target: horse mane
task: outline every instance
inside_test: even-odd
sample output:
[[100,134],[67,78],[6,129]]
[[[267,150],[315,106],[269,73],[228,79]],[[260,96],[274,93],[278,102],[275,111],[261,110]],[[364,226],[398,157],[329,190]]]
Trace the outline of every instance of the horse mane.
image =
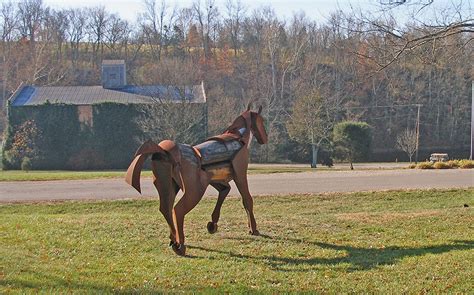
[[254,112],[247,110],[237,117],[230,126],[226,128],[222,134],[210,138],[208,139],[225,140],[223,141],[232,140],[238,140],[242,141],[246,145],[250,141],[252,133],[256,137],[258,142],[261,144],[267,143],[267,135],[265,130],[262,125],[263,119],[260,115],[260,113]]
[[239,131],[239,129],[243,128],[247,128],[247,126],[245,118],[241,115],[240,116],[236,118],[232,124],[225,130],[223,134],[227,134],[229,133],[236,134],[240,134]]
[[245,145],[248,143],[251,133],[251,115],[250,111],[246,111],[236,118],[232,124],[222,133],[218,135],[208,138],[208,140],[218,140],[222,141],[239,140]]

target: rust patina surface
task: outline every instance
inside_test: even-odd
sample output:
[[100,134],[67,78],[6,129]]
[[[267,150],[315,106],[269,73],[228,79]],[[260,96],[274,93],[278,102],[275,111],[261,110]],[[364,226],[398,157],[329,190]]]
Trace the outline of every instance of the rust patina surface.
[[[152,167],[154,178],[153,182],[158,192],[160,200],[160,211],[168,223],[170,231],[170,244],[177,255],[185,255],[186,251],[184,229],[184,216],[194,208],[201,199],[206,189],[211,184],[219,193],[218,199],[206,229],[211,233],[216,233],[221,209],[223,203],[230,190],[229,182],[233,180],[242,197],[243,204],[247,214],[249,229],[251,234],[259,235],[253,211],[253,199],[249,191],[247,179],[248,157],[248,146],[253,134],[259,144],[266,144],[268,140],[260,107],[257,112],[252,112],[249,108],[236,118],[223,134],[217,135],[198,145],[194,146],[179,144],[169,140],[162,141],[158,144],[151,141],[145,142],[137,151],[134,159],[127,170],[126,181],[140,193],[140,174],[144,163],[148,156],[152,155]],[[184,193],[183,197],[174,206],[176,194],[181,189]]]

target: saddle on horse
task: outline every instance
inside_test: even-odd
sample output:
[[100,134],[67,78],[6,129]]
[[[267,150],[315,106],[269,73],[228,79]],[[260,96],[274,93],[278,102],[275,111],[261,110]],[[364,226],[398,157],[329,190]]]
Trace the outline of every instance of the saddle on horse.
[[244,144],[241,140],[242,137],[239,131],[239,134],[230,133],[226,133],[218,136],[212,137],[200,144],[193,146],[182,144],[178,144],[181,156],[208,173],[211,181],[221,181],[226,182],[230,180],[232,175],[231,166],[232,160]]

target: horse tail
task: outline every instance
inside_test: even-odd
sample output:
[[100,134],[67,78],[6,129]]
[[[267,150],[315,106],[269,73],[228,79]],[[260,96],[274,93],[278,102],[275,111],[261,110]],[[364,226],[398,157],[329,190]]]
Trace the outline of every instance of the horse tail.
[[125,181],[130,185],[136,189],[141,194],[140,179],[141,171],[142,171],[144,163],[148,156],[157,153],[166,154],[166,151],[159,145],[150,140],[148,140],[140,146],[136,152],[133,160],[127,170]]
[[[172,169],[171,176],[176,182],[179,187],[184,191],[184,184],[181,173],[181,154],[178,145],[174,142],[170,140],[165,140],[157,144],[150,140],[149,140],[138,148],[134,158],[127,171],[125,181],[141,194],[140,179],[141,172],[145,161],[149,155],[153,155],[152,160],[165,159],[171,164]],[[157,176],[154,168],[154,175]]]

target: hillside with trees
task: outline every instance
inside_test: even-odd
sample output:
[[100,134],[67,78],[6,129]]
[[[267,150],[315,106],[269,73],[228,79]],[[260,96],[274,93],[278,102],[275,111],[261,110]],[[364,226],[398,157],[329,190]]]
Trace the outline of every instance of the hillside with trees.
[[[39,0],[11,1],[1,2],[0,21],[0,79],[3,83],[0,127],[4,128],[6,98],[22,83],[45,86],[84,85],[100,85],[100,66],[103,59],[125,59],[127,66],[127,77],[130,84],[145,85],[154,84],[191,85],[205,82],[208,99],[208,135],[220,132],[250,102],[264,107],[269,144],[264,146],[252,146],[253,161],[311,161],[311,146],[329,150],[332,125],[342,121],[361,121],[370,124],[372,132],[372,160],[408,160],[407,153],[397,146],[397,136],[416,127],[417,104],[420,104],[420,156],[423,160],[429,152],[444,151],[455,157],[468,156],[470,139],[471,82],[473,78],[473,10],[461,1],[450,2],[450,10],[431,10],[430,18],[422,17],[433,1],[380,1],[380,14],[336,11],[327,19],[319,23],[303,13],[298,13],[286,19],[277,16],[270,6],[250,10],[237,0],[230,0],[219,10],[213,1],[196,1],[189,7],[172,7],[170,2],[145,0],[143,12],[135,22],[130,22],[100,7],[86,7],[78,9],[52,9]],[[294,124],[294,112],[308,112],[314,109],[310,128],[322,128],[316,137],[306,134]],[[396,9],[405,6],[414,12],[407,22],[398,22]]]

